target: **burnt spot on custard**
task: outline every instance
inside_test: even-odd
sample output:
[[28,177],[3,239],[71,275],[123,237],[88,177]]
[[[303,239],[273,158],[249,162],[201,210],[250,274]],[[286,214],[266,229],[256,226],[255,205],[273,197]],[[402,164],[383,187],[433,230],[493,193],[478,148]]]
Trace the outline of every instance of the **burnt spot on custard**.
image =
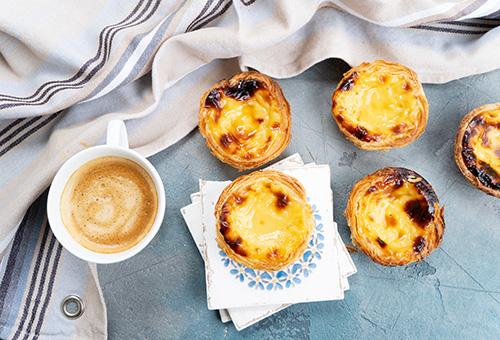
[[409,83],[405,81],[403,84],[403,89],[409,92],[413,91],[412,90],[412,88]]
[[276,193],[273,194],[277,197],[276,203],[276,206],[280,209],[284,209],[290,202],[288,196],[280,192]]
[[339,88],[341,92],[342,90],[343,92],[347,91],[352,90],[355,84],[355,79],[359,78],[357,72],[353,72],[351,75],[342,82]]
[[[472,175],[476,177],[482,185],[494,190],[500,190],[500,174],[488,164],[485,162],[478,160],[474,152],[474,147],[471,142],[472,137],[476,136],[481,129],[483,129],[482,144],[485,147],[490,147],[488,139],[486,135],[489,130],[494,129],[500,129],[498,124],[487,126],[486,120],[480,116],[475,116],[470,122],[465,129],[462,141],[462,149],[461,154],[465,165]],[[500,150],[495,150],[496,155],[500,154]]]
[[420,236],[418,236],[414,241],[413,245],[413,249],[416,254],[418,254],[426,247],[427,243],[424,237]]
[[391,128],[391,131],[395,134],[400,134],[407,126],[406,124],[402,123],[403,124],[399,124]]
[[[382,136],[377,134],[370,133],[367,129],[362,126],[358,125],[357,126],[353,126],[345,122],[345,118],[339,113],[334,113],[334,117],[340,125],[342,125],[347,131],[347,132],[356,138],[364,142],[377,142],[381,140]],[[338,111],[342,113],[342,109]],[[336,102],[334,101],[334,102],[336,106]]]
[[482,146],[487,147],[492,147],[492,146],[488,137],[488,133],[493,130],[497,130],[500,129],[500,125],[499,124],[495,124],[493,125],[489,125],[484,128],[481,138],[481,142]]
[[380,140],[380,135],[374,134],[370,134],[364,127],[360,126],[356,126],[355,128],[348,129],[356,138],[365,142],[376,142]]
[[218,89],[212,89],[206,98],[205,103],[205,108],[209,109],[210,108],[216,109],[219,110],[222,108],[221,101],[221,95]]
[[205,100],[205,108],[208,109],[213,109],[216,111],[214,117],[214,122],[217,123],[220,117],[222,109],[221,96],[221,94],[218,89],[212,89],[208,95]]
[[230,144],[236,141],[236,137],[232,134],[230,133],[226,133],[220,136],[220,144],[225,148],[229,148]]
[[240,81],[239,81],[237,85],[235,86],[224,87],[223,91],[226,96],[232,98],[236,100],[243,101],[247,100],[254,96],[255,92],[260,89],[266,87],[262,81],[254,79],[245,79]]
[[367,142],[376,142],[380,141],[381,137],[381,135],[377,134],[373,134],[371,133],[365,128],[361,126],[353,126],[344,122],[345,118],[341,115],[339,114],[334,117],[337,119],[338,123],[342,125],[347,131],[350,134],[356,138],[362,141]]
[[279,256],[278,253],[278,249],[273,249],[272,251],[266,254],[266,256],[267,258],[272,260],[273,259],[277,258]]
[[416,223],[419,227],[424,228],[431,222],[433,221],[433,215],[429,211],[429,206],[427,201],[424,197],[423,199],[416,199],[408,201],[404,204],[404,209],[406,213],[409,217],[412,222]]
[[366,193],[368,195],[382,189],[391,192],[395,191],[402,187],[406,181],[412,184],[422,196],[421,198],[411,200],[406,202],[404,206],[404,210],[409,217],[411,221],[424,229],[429,223],[434,222],[435,206],[439,201],[431,185],[422,177],[414,171],[403,168],[390,168],[377,174],[383,179],[376,184],[369,187]]
[[385,248],[387,245],[383,240],[378,237],[377,236],[377,240],[376,240],[380,246],[381,248]]
[[230,230],[230,226],[228,221],[227,219],[228,215],[229,217],[230,211],[227,206],[227,203],[224,203],[221,211],[220,218],[219,216],[220,231],[223,236],[227,234]]
[[246,197],[238,196],[233,196],[234,198],[235,203],[239,205],[242,205],[247,199]]
[[219,219],[220,231],[223,237],[225,242],[229,245],[234,252],[240,255],[245,257],[248,255],[241,245],[243,240],[238,236],[232,238],[228,235],[231,229],[230,224],[227,219],[230,213],[229,207],[228,209],[227,204],[228,203],[224,203],[221,212]]
[[241,246],[242,242],[242,241],[241,237],[237,236],[234,240],[227,236],[224,236],[224,240],[231,248],[234,252],[244,257],[248,256],[248,254],[246,250]]

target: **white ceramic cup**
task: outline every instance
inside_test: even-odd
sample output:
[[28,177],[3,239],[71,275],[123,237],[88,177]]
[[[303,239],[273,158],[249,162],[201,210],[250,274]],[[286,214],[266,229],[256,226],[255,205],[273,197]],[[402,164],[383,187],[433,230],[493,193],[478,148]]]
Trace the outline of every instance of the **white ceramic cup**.
[[[70,252],[81,259],[92,262],[102,264],[119,262],[129,258],[144,249],[154,237],[158,231],[162,223],[166,207],[165,193],[162,181],[158,173],[151,163],[144,157],[136,152],[128,148],[128,141],[127,134],[124,122],[120,120],[113,120],[109,122],[107,130],[107,142],[105,145],[93,146],[78,153],[65,162],[59,170],[54,178],[49,191],[47,205],[47,211],[49,223],[54,234],[60,243]],[[72,174],[83,165],[91,160],[107,156],[116,156],[126,158],[131,160],[142,166],[149,174],[153,180],[158,196],[158,208],[155,221],[147,235],[137,244],[131,248],[121,252],[108,254],[95,252],[84,247],[75,240],[70,234],[62,221],[60,209],[61,199],[62,194],[65,187]]]

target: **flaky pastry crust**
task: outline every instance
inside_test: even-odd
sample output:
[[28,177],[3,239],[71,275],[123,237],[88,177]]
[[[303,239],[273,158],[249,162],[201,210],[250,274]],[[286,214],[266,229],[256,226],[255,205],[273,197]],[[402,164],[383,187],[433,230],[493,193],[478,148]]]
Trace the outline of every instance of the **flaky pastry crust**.
[[396,147],[400,148],[411,143],[423,133],[427,124],[428,116],[428,103],[421,84],[415,72],[407,67],[400,64],[378,60],[371,63],[364,63],[348,71],[338,85],[332,97],[332,113],[341,132],[358,147],[367,150],[386,150]]
[[500,103],[485,105],[475,109],[467,114],[463,119],[459,127],[455,140],[455,145],[454,150],[455,160],[462,173],[473,186],[492,196],[500,198]]
[[422,260],[441,244],[445,226],[443,214],[443,208],[438,205],[439,201],[431,185],[417,173],[409,169],[387,167],[363,178],[355,184],[350,194],[345,215],[350,228],[352,241],[358,248],[375,262],[384,266],[399,266]]
[[307,201],[307,197],[304,187],[297,179],[277,171],[258,171],[239,177],[223,190],[215,207],[216,231],[216,240],[221,249],[233,260],[247,267],[258,270],[275,271],[282,269],[296,261],[304,252],[310,239],[315,224],[312,210]]
[[237,73],[231,78],[220,81],[202,95],[200,102],[199,119],[199,129],[212,153],[220,160],[240,170],[255,168],[272,160],[281,154],[287,146],[291,137],[291,118],[290,107],[278,83],[266,75],[253,71]]

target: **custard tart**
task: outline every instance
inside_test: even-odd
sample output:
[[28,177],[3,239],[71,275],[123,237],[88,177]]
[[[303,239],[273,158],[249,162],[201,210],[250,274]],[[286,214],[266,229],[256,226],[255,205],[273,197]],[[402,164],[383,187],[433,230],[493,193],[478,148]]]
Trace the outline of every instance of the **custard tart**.
[[376,263],[386,266],[399,266],[422,260],[441,244],[445,226],[442,207],[439,207],[439,201],[432,187],[427,181],[414,171],[402,168],[387,167],[363,178],[356,183],[350,194],[345,215],[351,231],[351,236],[353,243]]
[[367,150],[387,150],[394,147],[401,147],[409,144],[419,137],[424,131],[428,121],[428,104],[422,87],[415,72],[400,64],[378,60],[371,63],[364,63],[348,71],[338,85],[332,97],[332,113],[341,132],[358,147]]
[[268,162],[280,155],[288,145],[291,137],[291,118],[290,107],[278,83],[266,75],[253,71],[237,73],[231,79],[220,81],[204,94],[200,100],[199,121],[199,129],[212,153],[220,160],[240,170],[255,168]]
[[461,171],[471,184],[489,195],[500,198],[500,103],[495,103],[482,106],[468,113],[463,119],[459,127],[455,140],[455,160]]
[[299,258],[305,251],[310,240],[315,223],[312,209],[308,203],[306,193],[302,184],[295,178],[274,170],[252,172],[251,174],[239,177],[223,190],[216,205],[215,210],[217,242],[221,249],[233,260],[247,267],[258,270],[275,271],[285,268]]

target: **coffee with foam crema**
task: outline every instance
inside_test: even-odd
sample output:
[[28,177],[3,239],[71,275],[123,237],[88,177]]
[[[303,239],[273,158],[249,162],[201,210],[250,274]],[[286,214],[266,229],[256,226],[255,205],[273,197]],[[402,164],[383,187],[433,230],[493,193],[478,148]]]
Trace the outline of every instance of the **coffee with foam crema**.
[[114,156],[107,156],[92,160],[80,167],[71,177],[65,187],[61,199],[60,209],[63,223],[73,238],[79,243],[86,248],[99,253],[118,253],[131,248],[137,244],[147,235],[155,221],[158,207],[158,197],[154,182],[148,172],[138,164],[128,159]]

